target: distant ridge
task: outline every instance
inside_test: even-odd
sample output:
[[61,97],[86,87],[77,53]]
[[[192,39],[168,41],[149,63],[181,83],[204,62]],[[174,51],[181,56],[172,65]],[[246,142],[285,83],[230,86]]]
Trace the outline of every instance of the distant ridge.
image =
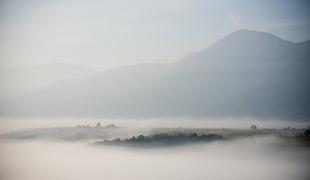
[[96,73],[96,70],[86,66],[73,64],[63,63],[51,63],[49,64],[41,64],[32,66],[22,67],[13,66],[13,67],[0,68],[0,84],[3,86],[0,89],[0,97],[10,96],[22,94],[51,84],[61,80],[76,78],[80,78],[92,74]]
[[98,73],[91,76],[78,79],[62,81],[29,93],[11,98],[0,100],[0,112],[2,116],[31,117],[37,116],[42,117],[66,116],[105,117],[216,117],[234,116],[239,117],[247,116],[265,118],[294,119],[310,119],[310,80],[310,47],[308,41],[300,43],[295,43],[283,40],[269,33],[246,30],[239,30],[225,37],[204,50],[186,56],[177,63],[167,64],[147,64],[122,67]]

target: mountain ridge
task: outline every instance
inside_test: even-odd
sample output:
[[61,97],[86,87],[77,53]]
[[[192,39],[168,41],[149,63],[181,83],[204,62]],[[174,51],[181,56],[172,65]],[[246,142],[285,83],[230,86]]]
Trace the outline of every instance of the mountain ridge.
[[74,64],[64,63],[50,63],[48,64],[41,64],[32,66],[22,67],[18,66],[6,67],[0,68],[0,82],[2,86],[0,90],[0,97],[19,95],[48,85],[54,83],[58,81],[67,79],[78,78],[96,73],[97,71],[94,69],[86,66]]
[[[23,96],[18,96],[10,99],[0,100],[0,114],[6,116],[54,116],[119,117],[217,117],[235,116],[237,117],[250,116],[264,118],[281,118],[308,119],[310,115],[310,99],[308,93],[310,89],[309,76],[309,57],[308,48],[301,48],[298,43],[289,43],[272,35],[267,35],[265,40],[258,43],[251,43],[253,47],[241,44],[236,45],[232,39],[236,39],[240,42],[248,42],[247,38],[243,41],[228,35],[228,42],[226,37],[219,41],[222,45],[211,46],[206,49],[176,63],[166,64],[148,64],[123,67],[101,72],[85,78],[61,82],[46,88],[35,91]],[[241,35],[249,31],[239,31],[236,37]],[[277,43],[264,43],[273,40]],[[251,36],[257,33],[250,31]],[[265,33],[259,33],[259,37]]]

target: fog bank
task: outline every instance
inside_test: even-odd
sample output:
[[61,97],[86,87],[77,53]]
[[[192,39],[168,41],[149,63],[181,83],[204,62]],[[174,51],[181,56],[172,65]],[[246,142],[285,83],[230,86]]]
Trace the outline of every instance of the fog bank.
[[308,149],[282,147],[282,140],[275,137],[255,137],[241,140],[210,143],[202,145],[186,146],[172,148],[152,149],[117,148],[115,147],[95,146],[76,143],[63,143],[43,141],[2,141],[0,153],[0,179],[13,180],[81,180],[90,179],[94,180],[105,179],[113,180],[128,179],[143,180],[147,179],[154,180],[162,179],[177,180],[183,180],[194,179],[199,180],[212,179],[223,180],[227,179],[232,180],[278,180],[305,180],[309,178],[310,174],[308,170],[310,163],[310,154]]
[[168,127],[175,128],[179,127],[188,128],[231,128],[238,129],[243,128],[247,129],[254,124],[258,126],[258,128],[277,129],[281,129],[288,126],[298,128],[305,128],[310,125],[309,121],[294,121],[274,119],[262,119],[247,117],[228,117],[226,118],[203,118],[199,119],[187,118],[144,118],[136,119],[114,118],[36,118],[38,119],[33,118],[29,119],[25,118],[19,118],[15,119],[11,118],[0,118],[0,134],[9,132],[39,128],[62,127],[71,127],[79,125],[89,125],[94,126],[98,122],[104,125],[110,124],[114,124],[120,127],[135,127],[142,128],[163,127],[167,128]]

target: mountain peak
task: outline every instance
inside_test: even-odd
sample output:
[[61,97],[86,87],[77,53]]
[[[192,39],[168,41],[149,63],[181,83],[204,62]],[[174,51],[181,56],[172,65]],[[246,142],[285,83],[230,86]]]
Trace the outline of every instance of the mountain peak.
[[232,31],[232,35],[234,33],[254,33],[259,34],[257,33],[264,34],[270,34],[270,33],[259,31],[247,29],[241,29],[237,30],[233,32]]
[[270,33],[266,32],[257,31],[245,29],[243,29],[233,32],[225,37],[221,40],[219,41],[234,41],[250,43],[252,44],[253,42],[258,43],[256,42],[274,43],[278,42],[287,43],[292,43],[292,42],[284,40]]
[[249,61],[259,57],[265,60],[269,59],[271,60],[278,59],[273,57],[274,54],[282,54],[293,48],[296,43],[290,42],[282,39],[270,33],[244,29],[241,29],[230,34],[221,39],[209,47],[197,53],[193,53],[189,55],[184,57],[180,62],[187,62],[191,63],[195,61],[196,62],[201,62],[200,65],[206,61],[217,61],[222,60],[222,62],[227,61],[234,60],[232,61],[241,60]]
[[223,51],[224,50],[227,52],[243,52],[247,50],[253,51],[251,50],[255,49],[253,50],[266,49],[275,49],[273,48],[281,49],[286,48],[294,44],[296,44],[295,43],[288,41],[282,39],[270,33],[244,29],[243,29],[231,33],[212,45],[208,48],[202,51],[203,52],[207,52],[214,51],[215,49]]

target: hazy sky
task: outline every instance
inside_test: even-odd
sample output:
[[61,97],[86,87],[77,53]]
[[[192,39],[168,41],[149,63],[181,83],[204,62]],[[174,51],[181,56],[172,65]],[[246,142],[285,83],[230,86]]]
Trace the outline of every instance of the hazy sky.
[[310,39],[310,1],[304,0],[179,0],[84,0],[0,0],[0,67],[22,65],[20,66],[59,62],[82,64],[101,69],[124,64],[133,64],[143,62],[174,62],[190,52],[204,49],[217,40],[237,29],[250,29],[270,32],[285,39],[298,42]]

